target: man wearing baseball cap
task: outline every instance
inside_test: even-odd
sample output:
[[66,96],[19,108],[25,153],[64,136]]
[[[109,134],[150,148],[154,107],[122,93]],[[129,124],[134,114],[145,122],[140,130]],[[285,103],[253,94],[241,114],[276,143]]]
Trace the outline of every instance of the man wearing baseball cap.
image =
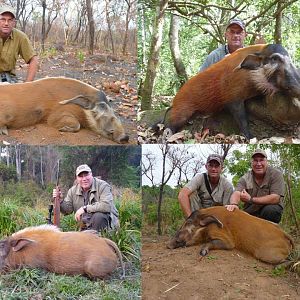
[[[105,229],[112,229],[119,226],[118,213],[113,201],[113,197],[110,185],[106,182],[97,178],[93,177],[91,168],[88,165],[84,164],[77,167],[76,172],[76,184],[68,190],[66,198],[61,201],[60,207],[62,214],[69,214],[74,212],[76,221],[82,222],[84,226],[83,229],[93,229],[97,231]],[[62,199],[62,193],[58,190],[54,188],[53,193],[54,199],[58,194]]]
[[226,55],[230,54],[239,49],[244,47],[244,41],[247,35],[245,25],[243,21],[239,19],[235,18],[230,20],[226,26],[225,37],[227,41],[227,45],[222,45],[210,53],[202,65],[199,71],[203,71],[211,65],[223,59]]
[[36,74],[38,66],[38,61],[37,56],[26,34],[22,32],[15,28],[16,22],[16,15],[15,10],[11,7],[4,4],[0,4],[0,83],[7,82],[17,82],[16,71],[16,63],[19,55],[23,58],[28,65],[28,69],[26,79],[26,81],[32,81]]
[[217,205],[223,205],[228,204],[231,195],[233,191],[233,188],[230,182],[223,176],[221,174],[223,166],[223,159],[220,155],[216,154],[212,154],[208,156],[205,166],[207,171],[208,172],[198,174],[180,190],[178,198],[182,211],[187,218],[192,212],[201,208],[205,208]]
[[285,187],[283,175],[281,171],[268,165],[266,152],[264,150],[257,148],[252,155],[251,166],[252,170],[247,172],[238,182],[234,192],[231,197],[230,204],[226,206],[229,211],[233,211],[235,209],[239,209],[239,203],[244,202],[244,211],[250,214],[276,223],[280,222],[283,210],[283,200],[285,191]]

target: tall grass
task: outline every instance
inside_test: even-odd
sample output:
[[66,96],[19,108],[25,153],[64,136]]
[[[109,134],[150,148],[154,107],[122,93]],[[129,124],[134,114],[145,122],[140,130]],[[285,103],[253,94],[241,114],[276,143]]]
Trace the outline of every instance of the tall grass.
[[[162,217],[162,230],[163,234],[169,234],[171,235],[175,233],[181,225],[184,219],[184,217],[178,202],[177,199],[169,198],[165,198],[162,203],[161,211]],[[152,203],[147,205],[147,211],[144,215],[144,224],[154,228],[157,224],[157,203]]]
[[[5,274],[0,275],[0,286],[1,294],[0,299],[117,299],[139,299],[141,293],[140,258],[141,237],[140,233],[141,227],[141,200],[140,194],[128,190],[124,190],[120,197],[116,200],[116,205],[119,211],[120,229],[102,234],[113,240],[119,247],[125,257],[126,271],[127,276],[124,281],[119,280],[120,271],[116,270],[108,280],[92,282],[88,279],[81,276],[66,276],[49,273],[42,270],[25,268]],[[43,193],[37,190],[30,200],[26,197],[26,191],[22,188],[26,186],[17,185],[16,189],[10,188],[10,196],[7,191],[3,191],[2,198],[0,195],[0,238],[8,236],[17,231],[26,227],[45,224],[48,215],[47,206],[49,194],[43,200]],[[70,231],[77,230],[77,224],[74,218],[74,214],[61,217],[61,230],[66,231]]]

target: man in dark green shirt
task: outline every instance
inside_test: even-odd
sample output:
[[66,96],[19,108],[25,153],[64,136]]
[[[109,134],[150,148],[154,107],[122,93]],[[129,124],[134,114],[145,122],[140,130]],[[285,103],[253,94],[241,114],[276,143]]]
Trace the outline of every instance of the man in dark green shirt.
[[26,79],[26,81],[32,81],[36,74],[38,66],[38,59],[36,54],[26,34],[14,28],[16,24],[16,14],[13,8],[4,4],[0,6],[0,82],[17,82],[16,73],[15,69],[17,60],[20,55],[28,65],[28,69]]

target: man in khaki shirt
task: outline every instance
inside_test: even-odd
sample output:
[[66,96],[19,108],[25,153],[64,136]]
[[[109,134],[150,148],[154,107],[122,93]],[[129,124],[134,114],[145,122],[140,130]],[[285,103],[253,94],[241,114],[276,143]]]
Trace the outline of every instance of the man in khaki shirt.
[[62,200],[62,195],[60,190],[56,189],[53,190],[53,199],[58,195],[61,199],[60,209],[63,214],[69,214],[74,212],[76,221],[80,221],[84,224],[84,229],[93,229],[99,231],[106,228],[109,229],[113,229],[119,227],[118,212],[113,201],[113,197],[110,185],[106,182],[97,178],[93,177],[91,169],[88,165],[84,164],[77,167],[76,172],[76,184],[68,190],[66,198]]
[[[207,171],[207,173],[198,174],[180,190],[178,197],[179,202],[182,210],[186,218],[194,211],[201,208],[205,208],[210,207],[216,205],[224,205],[228,204],[231,195],[233,191],[233,188],[230,182],[223,176],[221,174],[223,166],[223,160],[221,156],[216,154],[212,154],[208,156],[207,161],[205,166]],[[205,175],[207,179],[208,189],[206,186],[205,179]]]
[[28,69],[26,79],[26,81],[32,81],[36,74],[38,66],[38,60],[33,48],[26,34],[14,28],[16,24],[16,14],[13,8],[4,4],[0,6],[0,82],[17,82],[16,73],[15,69],[17,60],[20,55],[25,61],[28,65]]
[[248,172],[240,179],[230,200],[230,205],[226,206],[229,211],[233,211],[235,209],[239,209],[238,205],[240,201],[244,202],[244,211],[250,214],[276,223],[280,222],[283,210],[283,201],[285,189],[284,180],[282,172],[268,165],[266,152],[261,149],[256,149],[253,154],[251,164],[252,170]]

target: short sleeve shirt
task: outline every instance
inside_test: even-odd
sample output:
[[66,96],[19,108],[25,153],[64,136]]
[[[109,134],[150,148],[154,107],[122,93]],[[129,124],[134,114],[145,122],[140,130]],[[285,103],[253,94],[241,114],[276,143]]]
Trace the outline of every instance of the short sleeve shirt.
[[[272,194],[276,194],[280,196],[280,201],[279,205],[283,206],[283,200],[285,191],[285,187],[283,175],[281,171],[271,166],[268,166],[262,183],[260,186],[255,182],[252,170],[247,172],[238,182],[235,190],[240,192],[244,189],[253,197],[259,197],[268,195]],[[252,204],[245,203],[244,209],[248,208]]]
[[27,64],[32,57],[36,55],[36,54],[26,34],[14,28],[11,34],[5,42],[0,37],[0,72],[9,72],[15,75],[15,68],[17,60],[19,57],[19,55],[24,59]]
[[[229,204],[230,197],[233,192],[233,188],[231,184],[225,177],[221,175],[218,184],[212,192],[212,198],[206,188],[205,183],[204,175],[202,174],[197,174],[192,180],[185,185],[185,187],[189,189],[192,192],[198,191],[197,192],[201,202],[201,207],[206,208],[206,207],[210,207],[216,202],[221,203],[219,204],[223,205]],[[212,199],[213,196],[213,201]]]

